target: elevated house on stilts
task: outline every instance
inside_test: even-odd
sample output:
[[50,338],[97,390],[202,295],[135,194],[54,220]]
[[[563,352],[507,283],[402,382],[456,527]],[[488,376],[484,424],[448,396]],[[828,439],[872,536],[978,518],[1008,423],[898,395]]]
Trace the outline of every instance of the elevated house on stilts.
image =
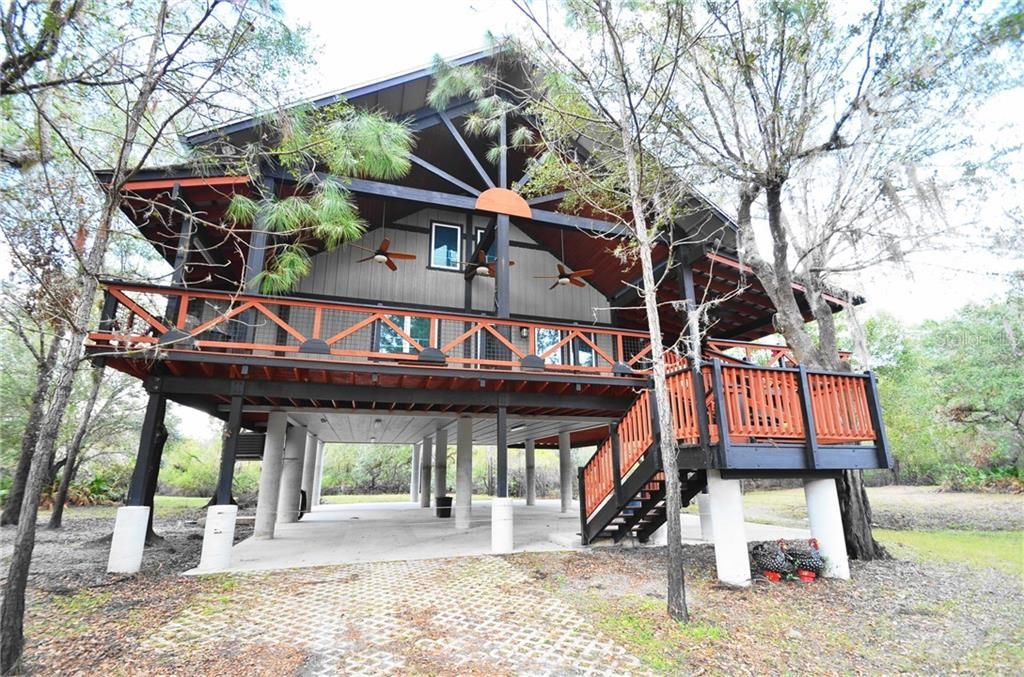
[[[427,104],[433,70],[421,69],[316,100],[314,108],[342,100],[406,120],[416,136],[412,170],[402,180],[380,181],[340,177],[369,227],[361,239],[312,256],[312,271],[284,296],[259,293],[258,277],[275,253],[275,235],[259,225],[237,229],[224,215],[233,195],[286,197],[304,189],[289,173],[265,163],[257,177],[188,166],[151,169],[123,185],[125,213],[174,271],[166,286],[106,280],[102,316],[87,345],[94,359],[142,379],[149,397],[127,504],[118,513],[108,568],[117,571],[138,571],[160,463],[162,419],[169,399],[227,422],[215,505],[209,507],[200,570],[216,571],[230,566],[236,515],[230,490],[237,459],[262,459],[254,538],[273,539],[278,523],[295,521],[307,503],[317,503],[324,442],[413,443],[412,497],[429,507],[433,467],[436,495],[444,495],[444,460],[450,441],[456,444],[459,472],[452,529],[468,528],[472,487],[468,470],[473,444],[496,447],[496,497],[492,505],[492,549],[499,553],[515,549],[515,512],[508,496],[508,447],[526,446],[528,466],[535,447],[559,449],[563,513],[572,509],[572,473],[578,473],[580,542],[632,539],[645,543],[664,522],[664,479],[654,426],[645,317],[636,295],[640,269],[614,256],[624,232],[618,224],[562,210],[560,194],[523,198],[528,157],[499,138],[504,151],[496,164],[485,159],[494,140],[468,136],[461,128],[473,102],[455,101],[444,111]],[[704,494],[710,510],[720,579],[744,586],[750,578],[738,480],[747,477],[798,477],[806,481],[811,530],[821,543],[833,575],[848,576],[834,477],[843,468],[885,468],[891,464],[874,379],[870,373],[829,373],[800,367],[786,348],[751,343],[773,333],[773,304],[736,255],[729,217],[696,197],[676,229],[677,252],[665,241],[654,252],[661,284],[663,343],[671,347],[687,324],[671,300],[722,298],[699,374],[672,352],[669,382],[675,439],[685,501]],[[187,137],[194,148],[259,142],[267,121],[256,118]],[[583,468],[571,468],[571,449],[597,447]],[[829,297],[835,311],[849,301]],[[459,63],[488,58],[475,53]]]

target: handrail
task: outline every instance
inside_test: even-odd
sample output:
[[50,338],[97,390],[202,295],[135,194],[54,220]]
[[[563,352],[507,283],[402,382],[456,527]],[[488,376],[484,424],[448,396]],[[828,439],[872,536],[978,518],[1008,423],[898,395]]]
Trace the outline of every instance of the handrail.
[[357,361],[415,361],[422,367],[456,366],[474,369],[532,370],[614,376],[646,374],[650,342],[646,332],[567,323],[499,318],[437,310],[302,299],[132,283],[107,282],[105,312],[100,328],[89,336],[94,346],[109,347],[115,351],[147,349],[151,350],[243,353],[269,357],[289,356],[312,360]]
[[[702,403],[694,395],[694,369],[684,368],[669,375],[667,381],[675,439],[680,444],[694,446],[700,443],[702,413],[706,412],[709,444],[720,444],[721,416],[725,416],[728,444],[755,444],[802,443],[810,447],[877,442],[878,436],[872,417],[872,402],[867,399],[872,377],[865,373],[837,372],[799,368],[775,368],[752,365],[723,364],[716,362],[700,370],[705,397]],[[644,390],[618,425],[621,442],[621,477],[625,478],[651,445],[650,390]],[[612,497],[615,482],[611,461],[612,445],[607,440],[583,469],[587,517]],[[800,373],[806,375],[809,388],[810,414],[816,434],[813,446],[806,439],[803,404],[798,385]],[[721,374],[720,384],[710,377],[716,364]],[[723,401],[725,412],[717,411],[715,400]]]

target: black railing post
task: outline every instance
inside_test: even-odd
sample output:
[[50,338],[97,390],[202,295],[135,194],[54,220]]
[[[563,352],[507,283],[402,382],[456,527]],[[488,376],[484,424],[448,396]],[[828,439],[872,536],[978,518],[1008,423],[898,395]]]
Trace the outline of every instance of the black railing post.
[[876,379],[872,371],[865,372],[868,381],[865,388],[869,413],[875,433],[876,456],[879,464],[888,469],[892,469],[893,461],[882,414]]
[[610,435],[612,466],[614,486],[614,494],[617,503],[620,507],[624,505],[621,483],[621,445],[618,428],[620,428],[618,422],[610,424]]
[[577,468],[578,474],[578,482],[579,502],[581,533],[581,537],[582,545],[587,546],[590,541],[588,525],[588,518],[586,506],[586,493],[584,477],[584,473],[585,467],[581,466]]
[[819,448],[812,404],[812,395],[807,371],[805,366],[799,365],[797,369],[798,373],[798,381],[797,385],[801,403],[801,412],[805,430],[805,460],[806,468],[812,470],[817,469],[817,457]]
[[721,361],[715,357],[712,361],[712,387],[716,413],[716,420],[718,427],[719,440],[717,457],[714,464],[718,468],[729,468],[730,437],[724,387],[724,382]]
[[694,407],[698,425],[699,443],[706,464],[712,463],[710,448],[710,437],[709,420],[707,406],[707,395],[705,387],[702,368],[691,365],[690,372],[693,396],[695,400]]
[[110,288],[104,288],[104,297],[99,326],[100,332],[111,333],[116,329],[116,314],[119,303],[119,299],[112,294]]

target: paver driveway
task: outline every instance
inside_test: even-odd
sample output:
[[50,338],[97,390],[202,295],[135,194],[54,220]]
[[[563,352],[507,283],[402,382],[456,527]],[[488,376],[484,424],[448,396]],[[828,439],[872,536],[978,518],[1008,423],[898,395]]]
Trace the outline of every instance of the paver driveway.
[[592,629],[578,612],[500,557],[468,557],[452,559],[369,563],[225,576],[226,593],[191,605],[148,638],[142,648],[156,659],[196,648],[206,652],[222,646],[229,652],[297,650],[306,655],[299,672],[312,675],[357,674],[528,674],[532,675],[615,674],[641,674],[646,672],[638,659],[609,637]]

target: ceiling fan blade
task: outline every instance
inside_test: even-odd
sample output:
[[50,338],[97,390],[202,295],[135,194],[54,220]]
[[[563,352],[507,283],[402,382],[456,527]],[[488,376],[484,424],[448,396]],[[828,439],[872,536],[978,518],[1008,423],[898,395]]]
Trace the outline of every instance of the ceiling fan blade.
[[488,272],[491,277],[496,277],[496,264],[497,263],[493,262],[485,266]]
[[386,252],[387,256],[394,259],[403,260],[415,260],[416,256],[415,254],[396,252]]
[[389,269],[393,271],[397,271],[398,269],[397,265],[394,262],[390,257],[388,257],[385,262],[385,264]]
[[365,262],[373,260],[376,256],[371,256],[357,260],[357,262],[362,263],[360,262]]
[[552,290],[559,286],[559,284],[557,281],[549,287],[549,290]]
[[387,252],[390,245],[390,238],[385,238],[381,243],[378,249],[379,252],[383,253]]
[[482,250],[477,252],[476,263],[481,264],[486,263],[486,252]]
[[559,276],[563,276],[567,274],[567,272],[565,268],[561,263],[557,264],[557,269],[559,273]]
[[575,286],[580,287],[584,287],[587,285],[579,279],[575,277],[571,276],[568,281]]
[[590,275],[594,273],[594,269],[584,269],[576,271],[571,274],[572,277],[585,277]]

